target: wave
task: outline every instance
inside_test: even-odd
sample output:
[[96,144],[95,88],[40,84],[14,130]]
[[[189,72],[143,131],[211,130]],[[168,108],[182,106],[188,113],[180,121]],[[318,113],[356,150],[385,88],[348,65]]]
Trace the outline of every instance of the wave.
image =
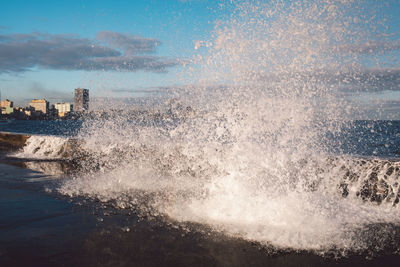
[[215,230],[280,248],[324,250],[333,248],[357,250],[365,246],[364,240],[357,233],[371,224],[384,223],[399,223],[400,211],[397,204],[399,197],[398,182],[400,162],[394,162],[386,160],[353,158],[349,156],[306,159],[291,163],[291,167],[286,166],[286,175],[278,174],[278,169],[266,169],[262,172],[240,172],[230,171],[198,155],[191,159],[181,151],[158,153],[154,150],[141,148],[144,153],[135,148],[136,159],[128,162],[122,158],[114,168],[102,169],[91,174],[79,175],[75,179],[68,180],[59,188],[59,192],[71,196],[83,196],[111,203],[118,208],[131,208],[151,216],[166,216],[178,222],[196,222],[212,226]]
[[[192,222],[204,224],[230,235],[285,249],[312,250],[324,253],[332,249],[342,253],[369,249],[373,240],[373,250],[382,250],[387,242],[387,236],[396,235],[395,229],[376,225],[400,225],[399,192],[399,162],[376,158],[367,158],[345,155],[338,149],[336,154],[329,154],[331,142],[327,137],[328,132],[340,146],[341,126],[351,112],[362,112],[349,104],[342,91],[351,86],[364,86],[363,82],[349,86],[347,75],[357,77],[357,67],[364,62],[356,52],[342,45],[362,43],[371,36],[376,39],[371,25],[378,22],[372,19],[365,23],[366,17],[379,19],[370,13],[380,9],[355,1],[270,1],[266,3],[255,1],[241,1],[226,5],[231,12],[217,24],[209,40],[203,40],[206,49],[194,57],[188,72],[195,85],[178,88],[171,94],[180,98],[161,107],[168,116],[160,116],[160,121],[133,119],[117,112],[109,118],[99,118],[85,121],[72,147],[69,139],[54,137],[31,137],[19,156],[68,158],[78,163],[76,175],[62,182],[57,191],[71,197],[82,196],[112,203],[118,208],[129,208],[154,216],[165,216],[179,223]],[[371,72],[366,80],[373,81],[377,79]],[[191,116],[182,116],[186,109]]]
[[71,154],[59,153],[70,139],[41,136],[37,138],[33,137],[25,148],[27,152],[26,156],[31,158],[35,151],[41,159],[45,153],[31,148],[46,144],[47,157],[66,155],[69,161],[75,155],[86,156],[72,178],[64,180],[57,190],[61,193],[72,197],[83,196],[111,203],[117,208],[129,208],[144,213],[148,216],[166,216],[177,222],[195,222],[211,226],[214,230],[221,231],[229,235],[240,237],[283,249],[310,249],[323,253],[333,248],[341,251],[352,250],[362,250],[368,244],[368,239],[359,234],[372,224],[389,223],[399,223],[400,212],[398,205],[400,195],[398,181],[400,173],[400,161],[375,158],[362,158],[346,155],[317,155],[287,160],[284,166],[278,159],[289,155],[277,155],[267,159],[270,163],[263,166],[251,166],[247,169],[227,166],[225,159],[230,157],[233,147],[229,145],[219,151],[205,147],[192,153],[188,146],[152,146],[125,141],[123,145],[107,143],[105,147],[82,141],[78,150]]
[[71,150],[71,146],[68,138],[52,136],[33,135],[28,137],[22,149],[12,154],[12,156],[17,157],[25,158],[44,159],[55,159],[64,158],[69,156],[69,151]]
[[[12,155],[16,157],[34,159],[61,159],[72,161],[84,159],[77,168],[81,171],[98,173],[100,169],[105,173],[124,165],[134,165],[147,163],[156,174],[170,176],[174,175],[206,178],[216,174],[229,174],[227,170],[208,160],[206,155],[200,154],[187,156],[179,147],[173,148],[169,151],[157,151],[157,148],[152,148],[142,145],[138,146],[134,143],[122,145],[111,145],[102,151],[95,151],[86,145],[84,141],[63,137],[49,136],[29,136],[23,149]],[[326,155],[318,159],[314,158],[302,159],[292,163],[292,168],[296,170],[296,175],[312,175],[318,178],[309,181],[307,178],[305,186],[311,190],[315,190],[323,184],[323,180],[332,175],[336,181],[335,190],[344,197],[356,197],[378,203],[386,202],[395,205],[399,203],[400,194],[399,187],[400,162],[395,160],[388,160],[376,158],[362,158],[354,156],[330,156]]]

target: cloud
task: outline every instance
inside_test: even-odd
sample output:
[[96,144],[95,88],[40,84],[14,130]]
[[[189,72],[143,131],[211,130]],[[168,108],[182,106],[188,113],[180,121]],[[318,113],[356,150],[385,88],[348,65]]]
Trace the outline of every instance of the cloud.
[[157,46],[161,44],[160,40],[140,37],[127,34],[123,34],[115,32],[107,31],[103,31],[96,34],[96,39],[103,42],[108,44],[112,47],[118,49],[124,50],[126,55],[134,55],[140,53],[151,53],[155,52]]
[[361,119],[387,120],[400,120],[400,99],[391,99],[393,100],[385,99],[369,99],[367,103],[357,102],[354,98],[352,103],[356,108],[357,114],[354,118]]
[[394,40],[378,41],[370,40],[372,41],[367,41],[363,43],[355,44],[350,44],[340,45],[335,48],[335,52],[337,52],[346,54],[350,53],[361,54],[372,54],[388,52],[399,50],[400,50],[400,40]]
[[112,32],[99,32],[95,40],[81,37],[75,35],[45,34],[41,33],[0,35],[0,73],[21,72],[28,71],[36,67],[44,69],[67,70],[84,70],[95,71],[93,70],[134,71],[141,70],[159,72],[164,72],[168,68],[178,64],[178,60],[165,58],[147,54],[156,52],[156,48],[161,42],[155,39],[151,39]]
[[[281,84],[285,81],[295,86],[307,85],[307,81],[311,81],[322,86],[328,86],[334,91],[341,94],[346,93],[351,94],[361,92],[399,91],[400,91],[400,68],[368,68],[360,67],[354,68],[346,66],[338,69],[327,69],[323,68],[312,71],[294,72],[260,73],[252,73],[247,76],[256,79],[257,79],[262,83],[268,82],[270,84]],[[321,93],[325,93],[322,89]]]
[[26,93],[25,92],[24,96],[28,96],[32,98],[30,98],[25,99],[30,101],[33,98],[44,98],[52,102],[59,101],[71,101],[73,100],[73,96],[72,92],[68,93],[56,90],[49,89],[44,85],[41,83],[36,81],[31,83],[29,87],[28,94]]
[[396,91],[400,91],[400,68],[394,68],[366,69],[361,68],[359,69],[353,69],[338,71],[327,71],[323,74],[319,74],[309,77],[316,77],[317,79],[330,85],[340,93],[346,93],[350,94],[362,92],[367,92]]
[[161,90],[157,88],[141,89],[132,89],[122,88],[119,88],[115,89],[111,89],[112,92],[117,93],[134,93],[132,94],[139,93],[147,93],[145,94],[159,93],[160,91]]

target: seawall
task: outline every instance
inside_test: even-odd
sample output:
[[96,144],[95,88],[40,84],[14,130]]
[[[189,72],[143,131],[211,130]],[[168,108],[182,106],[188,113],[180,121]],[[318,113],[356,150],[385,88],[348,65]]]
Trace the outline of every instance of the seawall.
[[24,146],[27,140],[31,135],[20,133],[4,132],[0,132],[0,150],[12,151],[20,149]]
[[[6,132],[0,132],[0,151],[15,151],[20,150],[25,147],[29,151],[27,151],[31,156],[36,153],[43,158],[43,156],[49,157],[52,159],[59,159],[63,158],[66,159],[81,158],[86,155],[84,151],[81,147],[82,141],[76,139],[70,138],[66,138],[62,140],[57,144],[51,143],[52,138],[46,138],[49,143],[45,143],[46,137],[44,140],[40,137],[45,137],[45,136],[20,133]],[[37,140],[30,143],[26,141],[31,137],[35,137]],[[52,149],[48,150],[49,145],[53,146]]]

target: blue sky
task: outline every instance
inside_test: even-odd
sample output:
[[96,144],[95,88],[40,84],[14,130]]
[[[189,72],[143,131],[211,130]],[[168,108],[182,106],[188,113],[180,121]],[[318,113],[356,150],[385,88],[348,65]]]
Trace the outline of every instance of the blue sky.
[[[0,0],[0,88],[3,98],[9,98],[19,105],[25,105],[33,98],[47,98],[51,103],[72,100],[73,89],[78,87],[91,88],[91,96],[145,96],[144,91],[159,87],[181,85],[192,81],[182,80],[183,62],[200,52],[193,49],[197,40],[209,40],[217,20],[226,19],[232,11],[232,5],[221,5],[226,1],[198,0],[145,0],[47,1]],[[386,38],[393,43],[377,43],[375,39],[370,44],[357,47],[361,52],[360,58],[365,57],[366,68],[370,61],[379,61],[387,68],[392,68],[399,76],[400,64],[399,60],[400,54],[400,1],[363,1],[367,11],[375,11],[375,3],[383,3],[376,14],[379,20],[386,19],[377,31],[383,30],[391,35]],[[384,101],[391,101],[389,106],[393,109],[393,101],[400,102],[400,85],[388,89],[384,88],[368,93],[358,93],[350,98],[371,104],[372,109],[378,102],[381,107]],[[376,45],[387,46],[391,53],[382,55],[378,52],[372,56],[366,50],[375,49]],[[349,51],[354,47],[342,47]]]
[[[204,1],[180,1],[176,0],[138,1],[103,0],[99,1],[42,1],[0,0],[0,34],[4,35],[37,33],[54,35],[65,34],[72,34],[79,38],[95,39],[98,33],[107,31],[157,40],[161,42],[149,55],[172,60],[189,58],[193,52],[194,42],[208,36],[213,27],[213,22],[217,16],[215,4]],[[180,84],[176,77],[180,68],[179,64],[165,68],[161,71],[141,70],[140,68],[134,71],[126,72],[107,71],[67,70],[38,67],[34,66],[25,71],[10,71],[0,74],[0,88],[2,92],[3,98],[7,97],[23,104],[33,97],[61,98],[61,100],[72,96],[73,89],[80,86],[98,90],[100,95],[107,94],[109,87],[142,91],[144,88]],[[131,95],[142,95],[140,93]]]

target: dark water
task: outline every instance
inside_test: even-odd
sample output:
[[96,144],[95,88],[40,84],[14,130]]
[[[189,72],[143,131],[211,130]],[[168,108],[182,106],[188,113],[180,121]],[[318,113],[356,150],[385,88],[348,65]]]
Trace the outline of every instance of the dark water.
[[333,134],[329,132],[326,134],[330,143],[329,145],[332,152],[365,156],[372,156],[390,158],[400,158],[400,121],[354,121],[343,124],[340,128],[340,130]]
[[14,132],[19,133],[40,134],[49,135],[75,136],[83,124],[83,120],[63,120],[47,121],[43,120],[39,121],[29,120],[11,120],[6,123],[0,123],[0,131]]
[[57,185],[58,181],[39,173],[8,165],[0,165],[0,241],[0,266],[322,266],[398,266],[399,256],[393,255],[393,248],[372,258],[366,253],[337,258],[331,255],[326,257],[319,256],[307,251],[277,250],[273,248],[262,246],[257,243],[231,237],[212,231],[204,226],[191,224],[169,224],[167,218],[147,218],[136,214],[131,210],[116,210],[106,204],[83,199],[69,199],[51,192],[50,189]]
[[[343,123],[340,126],[334,127],[338,129],[335,132],[329,131],[322,133],[324,145],[328,147],[329,152],[336,154],[347,154],[363,156],[372,156],[388,158],[400,158],[400,121],[364,121],[351,121]],[[0,131],[5,131],[21,133],[69,136],[75,136],[86,122],[83,120],[60,120],[58,121],[13,121],[6,123],[0,124]]]

